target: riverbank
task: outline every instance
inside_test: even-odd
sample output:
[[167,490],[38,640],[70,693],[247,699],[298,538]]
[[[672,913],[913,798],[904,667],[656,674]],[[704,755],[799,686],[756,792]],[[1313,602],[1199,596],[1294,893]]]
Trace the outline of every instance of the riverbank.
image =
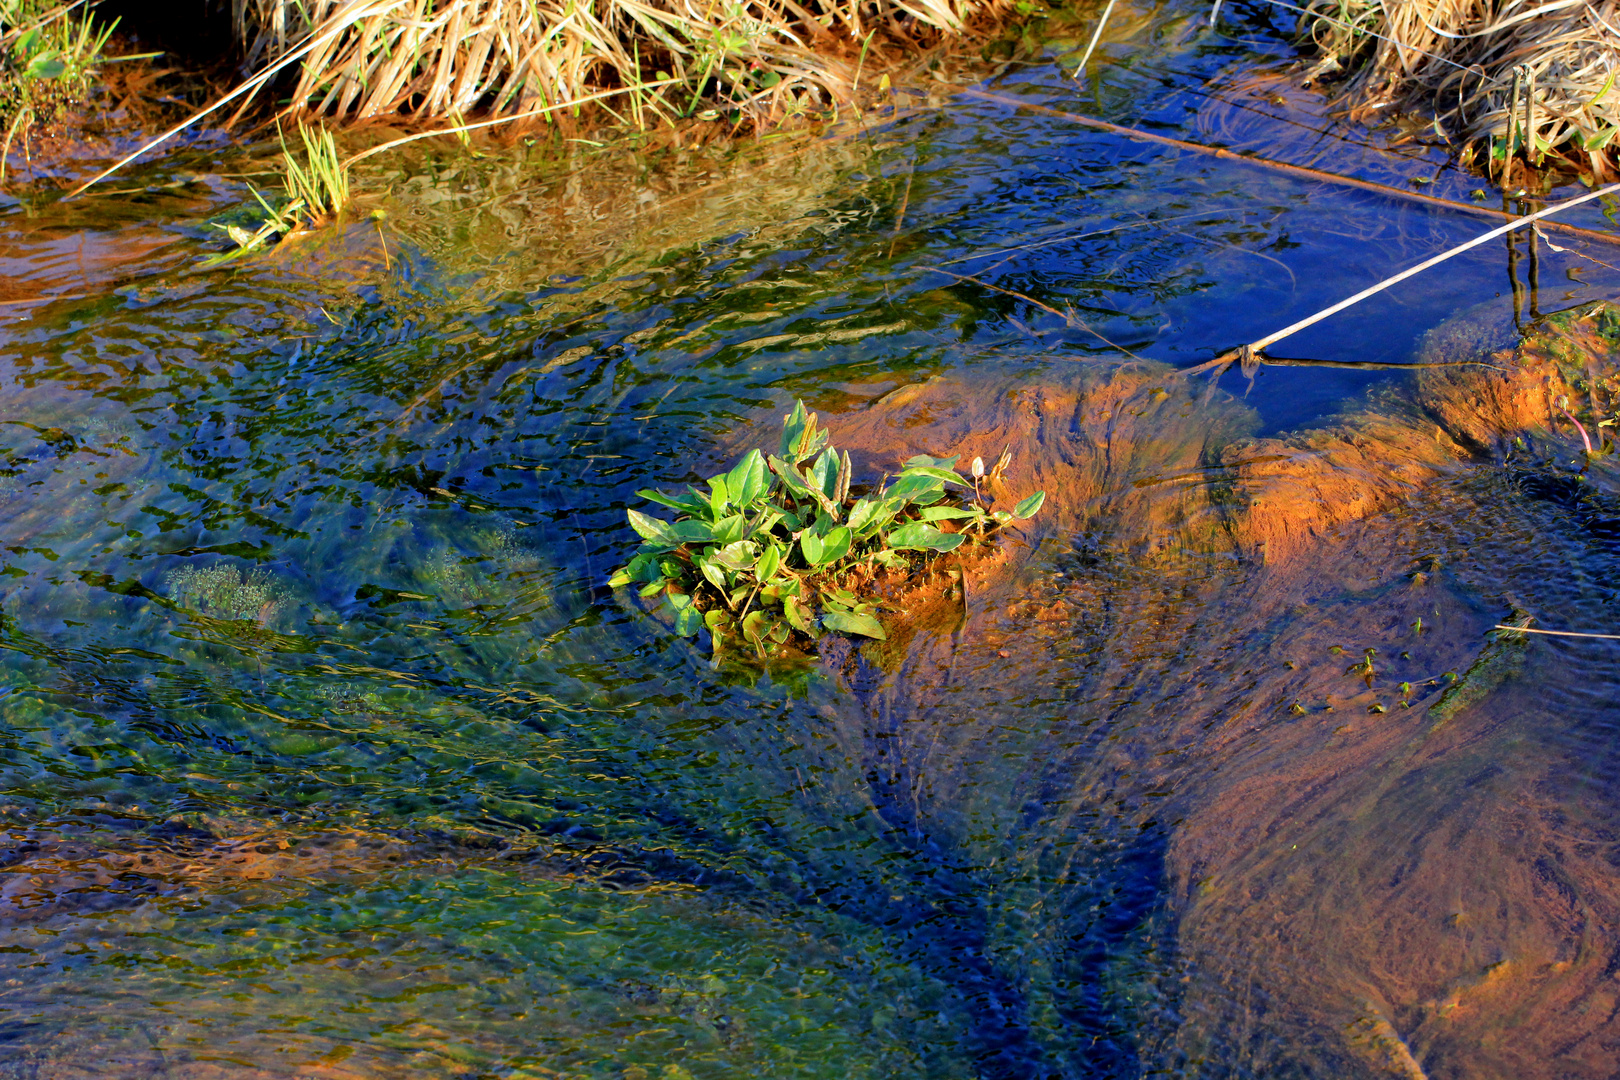
[[1620,58],[1620,7],[1614,0],[1593,4],[1545,3],[1526,10],[1517,5],[1457,4],[1420,0],[1394,9],[1364,0],[1312,0],[1300,20],[1301,36],[1314,43],[1321,55],[1310,74],[1328,80],[1346,76],[1338,87],[1339,103],[1355,121],[1372,121],[1402,113],[1432,124],[1432,130],[1504,188],[1520,184],[1539,190],[1534,171],[1584,175],[1590,183],[1615,176],[1615,136],[1620,133],[1620,94],[1613,93]]

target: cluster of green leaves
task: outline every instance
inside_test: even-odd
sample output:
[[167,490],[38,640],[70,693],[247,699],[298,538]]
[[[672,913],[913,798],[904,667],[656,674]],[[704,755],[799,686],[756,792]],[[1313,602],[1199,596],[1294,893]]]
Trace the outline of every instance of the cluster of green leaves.
[[853,492],[851,458],[828,445],[829,436],[800,400],[786,418],[777,455],[751,450],[730,471],[708,478],[708,492],[693,487],[680,495],[642,489],[640,496],[677,512],[673,522],[628,509],[628,521],[643,541],[635,557],[609,580],[612,588],[639,584],[643,597],[662,597],[674,614],[676,631],[688,637],[707,627],[713,637],[717,657],[730,640],[745,642],[760,656],[788,643],[795,632],[813,641],[827,631],[885,639],[875,604],[840,584],[855,567],[905,570],[974,538],[987,538],[1014,520],[1031,518],[1044,503],[1044,491],[1028,496],[1009,511],[988,511],[977,496],[983,466],[976,458],[971,477],[956,472],[957,458],[913,457],[898,474],[859,494]]

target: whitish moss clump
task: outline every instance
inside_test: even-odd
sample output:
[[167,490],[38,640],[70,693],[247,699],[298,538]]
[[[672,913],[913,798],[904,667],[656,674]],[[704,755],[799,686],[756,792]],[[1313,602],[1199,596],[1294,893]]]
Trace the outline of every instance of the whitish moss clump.
[[208,567],[185,566],[166,574],[165,582],[176,599],[214,618],[233,620],[252,620],[264,625],[287,598],[287,592],[269,573],[257,568],[243,571],[232,565],[217,565]]

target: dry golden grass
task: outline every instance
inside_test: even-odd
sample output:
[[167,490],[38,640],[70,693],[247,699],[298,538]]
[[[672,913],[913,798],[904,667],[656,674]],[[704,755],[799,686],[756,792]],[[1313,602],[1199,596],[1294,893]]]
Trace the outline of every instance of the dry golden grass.
[[1615,172],[1616,135],[1620,133],[1620,94],[1615,91],[1620,67],[1620,0],[1550,0],[1537,4],[1516,0],[1306,0],[1301,29],[1325,55],[1317,70],[1326,74],[1340,67],[1353,72],[1343,87],[1343,101],[1358,119],[1389,109],[1433,114],[1450,140],[1492,150],[1486,168],[1499,176],[1515,158],[1539,166],[1551,154],[1600,179]]
[[232,0],[236,30],[255,68],[302,51],[293,107],[349,119],[402,115],[416,118],[537,114],[565,120],[573,104],[589,97],[627,124],[644,129],[685,117],[722,115],[763,126],[852,102],[863,73],[898,47],[928,45],[962,30],[969,19],[1001,11],[1003,0],[694,0]]

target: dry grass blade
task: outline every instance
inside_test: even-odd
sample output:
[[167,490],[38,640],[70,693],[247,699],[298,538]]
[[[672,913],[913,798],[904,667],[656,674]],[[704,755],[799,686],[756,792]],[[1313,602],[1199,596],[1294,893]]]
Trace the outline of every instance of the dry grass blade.
[[[324,44],[329,34],[341,32],[341,28],[333,27],[310,35],[298,46],[281,57],[278,61],[246,81],[238,88],[169,129],[71,191],[65,198],[73,198],[89,188],[191,126],[235,100],[251,98],[280,72],[293,65]],[[400,0],[382,0],[382,2],[360,6],[386,9],[398,6]]]
[[1509,631],[1517,633],[1532,633],[1565,637],[1596,639],[1620,640],[1620,634],[1609,634],[1551,630],[1537,629],[1507,624],[1496,624],[1492,629]]
[[1075,77],[1079,79],[1084,78],[1088,63],[1096,48],[1106,28],[1117,0],[1107,0],[1094,33],[1090,39],[1082,57],[1075,69]]

